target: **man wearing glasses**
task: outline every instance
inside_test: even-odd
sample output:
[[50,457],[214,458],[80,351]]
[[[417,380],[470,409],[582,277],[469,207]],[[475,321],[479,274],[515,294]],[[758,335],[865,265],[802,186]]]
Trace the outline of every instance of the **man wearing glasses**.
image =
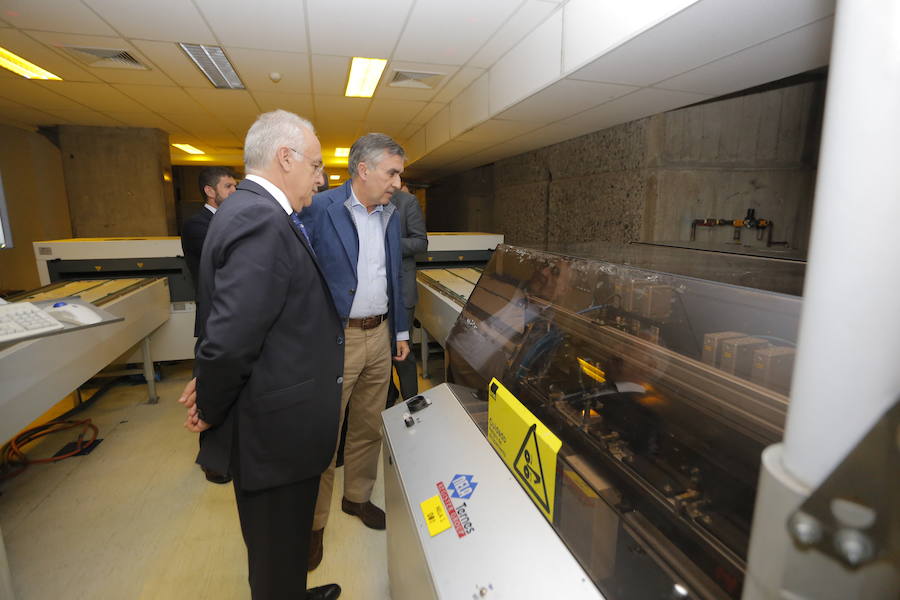
[[[400,176],[404,167],[405,152],[400,145],[384,134],[372,133],[359,138],[351,148],[347,162],[351,179],[341,186],[315,196],[312,205],[301,213],[300,217],[311,237],[315,251],[344,327],[344,366],[340,419],[350,405],[344,456],[344,485],[342,509],[345,513],[358,516],[367,527],[380,530],[385,528],[385,513],[370,500],[377,473],[381,436],[379,415],[384,406],[391,372],[391,359],[404,360],[409,354],[407,317],[402,298],[400,226],[396,208],[389,200],[401,185]],[[329,514],[335,464],[333,457],[331,464],[321,477],[310,546],[309,570],[314,569],[322,560],[324,530]]]

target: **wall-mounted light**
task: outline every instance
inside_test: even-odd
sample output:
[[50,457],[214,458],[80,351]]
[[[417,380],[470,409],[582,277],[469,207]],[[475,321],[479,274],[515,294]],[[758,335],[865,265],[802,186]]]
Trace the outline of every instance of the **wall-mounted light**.
[[340,175],[330,175],[329,178],[331,181],[335,181],[340,179]]
[[350,148],[338,147],[336,147],[334,152],[334,156],[337,157],[347,157],[349,156]]

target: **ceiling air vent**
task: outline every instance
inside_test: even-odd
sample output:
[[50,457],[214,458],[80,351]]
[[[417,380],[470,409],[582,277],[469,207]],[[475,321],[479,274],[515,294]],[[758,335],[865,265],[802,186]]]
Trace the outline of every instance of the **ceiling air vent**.
[[186,43],[178,44],[216,88],[227,89],[241,89],[245,87],[221,47]]
[[398,87],[422,89],[434,89],[442,81],[446,74],[442,73],[407,71],[396,70],[393,74],[392,78],[388,85],[392,87]]
[[69,46],[63,46],[64,49],[83,63],[92,67],[146,70],[148,68],[125,50],[117,49],[83,47]]

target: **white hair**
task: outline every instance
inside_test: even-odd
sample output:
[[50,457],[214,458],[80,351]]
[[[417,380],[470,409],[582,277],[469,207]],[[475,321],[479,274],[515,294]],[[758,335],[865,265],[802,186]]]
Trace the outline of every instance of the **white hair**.
[[307,133],[314,135],[315,131],[311,122],[293,113],[280,109],[270,112],[261,114],[249,129],[244,142],[244,160],[245,168],[248,172],[264,170],[274,160],[277,149],[283,147],[289,147],[303,154],[306,147]]

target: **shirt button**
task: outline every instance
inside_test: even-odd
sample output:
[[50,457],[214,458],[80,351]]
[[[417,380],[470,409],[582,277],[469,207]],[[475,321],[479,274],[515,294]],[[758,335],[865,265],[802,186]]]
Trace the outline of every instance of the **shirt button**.
[[337,381],[338,384],[342,384],[343,382],[343,377],[341,376],[342,377],[338,377],[336,381]]
[[348,291],[352,294],[355,294],[356,290],[357,289],[351,289]]
[[337,339],[337,343],[338,345],[342,345],[344,341],[343,337],[342,336],[338,336]]

